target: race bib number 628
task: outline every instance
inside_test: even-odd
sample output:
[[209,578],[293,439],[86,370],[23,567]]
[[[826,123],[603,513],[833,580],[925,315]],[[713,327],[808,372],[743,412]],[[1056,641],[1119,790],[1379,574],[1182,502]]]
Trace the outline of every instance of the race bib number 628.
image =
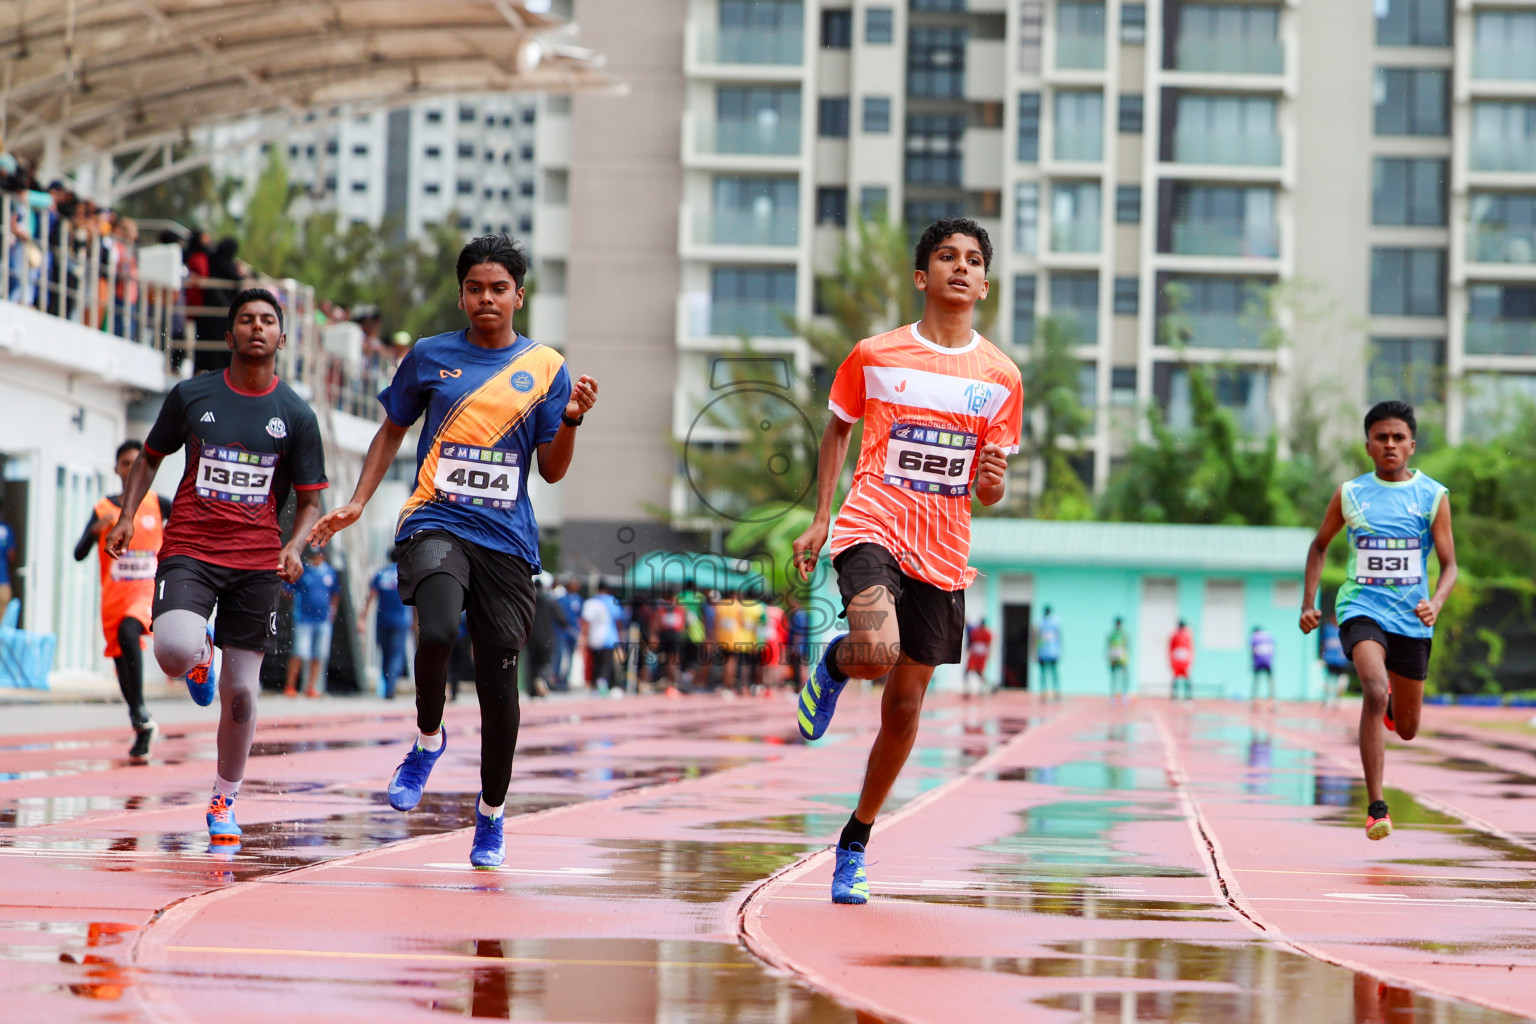
[[493,509],[511,509],[516,505],[520,483],[520,452],[443,443],[440,447],[434,479],[435,490],[441,499],[456,503]]
[[896,423],[890,428],[883,477],[887,485],[927,493],[951,496],[968,494],[972,464],[977,449],[978,435],[916,424]]

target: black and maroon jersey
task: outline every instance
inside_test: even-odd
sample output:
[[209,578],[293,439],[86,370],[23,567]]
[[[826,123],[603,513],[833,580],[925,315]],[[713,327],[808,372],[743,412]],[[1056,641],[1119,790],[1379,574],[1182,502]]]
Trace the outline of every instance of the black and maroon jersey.
[[314,412],[292,389],[274,377],[271,387],[261,394],[235,388],[226,371],[201,374],[174,386],[144,444],[147,451],[162,457],[186,445],[186,468],[178,488],[159,557],[186,555],[223,567],[251,570],[276,570],[281,543],[278,515],[291,489],[310,490],[327,487],[320,433]]

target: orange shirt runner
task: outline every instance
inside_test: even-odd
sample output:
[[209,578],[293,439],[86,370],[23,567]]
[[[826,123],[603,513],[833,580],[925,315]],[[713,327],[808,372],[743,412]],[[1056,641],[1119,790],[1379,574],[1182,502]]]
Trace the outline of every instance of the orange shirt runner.
[[[143,643],[148,643],[152,621],[152,609],[158,554],[163,540],[164,518],[160,496],[152,492],[145,496],[138,509],[131,549],[124,551],[118,559],[110,558],[98,541],[98,551],[102,588],[101,607],[107,657],[116,658],[122,655],[117,634],[119,625],[125,618],[135,618],[144,625]],[[93,509],[100,536],[105,536],[117,522],[121,509],[108,498],[102,498]]]
[[1023,387],[1017,365],[975,331],[970,344],[951,350],[922,338],[915,323],[860,342],[839,368],[830,393],[829,409],[848,423],[864,418],[863,437],[851,488],[838,513],[830,536],[833,557],[860,543],[874,543],[891,552],[906,575],[952,591],[970,586],[978,572],[969,566],[971,499],[980,447],[997,443],[1007,454],[1016,454],[1023,423]]

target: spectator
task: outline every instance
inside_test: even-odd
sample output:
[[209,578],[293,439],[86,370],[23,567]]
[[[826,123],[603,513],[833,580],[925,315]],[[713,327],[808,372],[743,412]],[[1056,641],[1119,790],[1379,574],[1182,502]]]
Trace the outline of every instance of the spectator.
[[138,231],[137,224],[132,218],[118,217],[112,239],[116,271],[115,290],[112,320],[108,327],[108,332],[137,342],[138,336],[133,324],[139,296],[137,247]]
[[555,688],[562,691],[567,690],[580,635],[584,598],[580,583],[574,579],[568,581],[562,592],[556,595],[564,614],[564,624],[558,636],[559,644],[554,672]]
[[962,697],[968,699],[971,695],[971,678],[975,677],[978,697],[986,695],[990,689],[984,677],[993,639],[993,635],[983,617],[973,626],[967,627],[966,645],[967,651],[967,658],[962,679]]
[[788,652],[792,683],[797,694],[804,684],[806,667],[810,662],[810,621],[808,612],[798,598],[791,594],[789,599],[790,609],[788,616]]
[[1323,704],[1325,708],[1336,707],[1347,687],[1349,674],[1352,668],[1352,663],[1344,651],[1336,618],[1331,612],[1320,630],[1320,650],[1327,676],[1324,683]]
[[536,577],[536,602],[534,615],[524,655],[528,659],[525,668],[525,688],[530,697],[545,697],[550,691],[552,670],[555,662],[559,636],[565,624],[565,612],[550,591],[548,585],[551,581],[547,574],[542,573]]
[[598,581],[595,593],[584,602],[581,613],[581,632],[583,641],[590,658],[591,682],[601,692],[606,692],[612,682],[620,682],[616,657],[616,649],[619,643],[622,612],[605,582]]
[[378,604],[375,622],[375,641],[381,652],[381,670],[379,696],[385,699],[394,699],[398,680],[406,671],[407,638],[413,625],[414,611],[401,601],[398,592],[397,552],[391,547],[388,557],[390,563],[379,570],[372,579],[364,606],[357,619],[357,628],[360,635],[366,632],[368,612],[376,600]]
[[1054,615],[1051,606],[1046,606],[1037,627],[1036,642],[1036,656],[1039,667],[1042,699],[1048,699],[1054,689],[1055,698],[1060,699],[1059,663],[1062,647],[1060,620]]
[[3,615],[13,596],[12,576],[18,557],[15,530],[4,521],[4,503],[0,500],[0,615]]
[[687,643],[688,612],[679,602],[675,594],[666,594],[655,616],[656,631],[658,639],[658,653],[669,689],[675,689],[679,684],[683,656]]
[[[231,237],[220,241],[207,260],[207,271],[200,304],[205,310],[197,316],[197,337],[199,344],[194,356],[193,373],[199,373],[226,369],[231,363],[231,353],[223,343],[227,325],[227,308],[241,286],[242,270],[236,259],[239,243]],[[198,237],[207,237],[205,232]]]
[[308,662],[309,674],[306,696],[317,699],[323,692],[322,670],[328,660],[333,638],[333,623],[340,599],[339,578],[327,561],[323,549],[311,548],[308,553],[305,572],[295,584],[285,584],[285,589],[293,599],[293,642],[284,695],[288,697],[296,696],[301,667],[304,662]]
[[1178,700],[1179,682],[1183,682],[1186,702],[1192,701],[1192,688],[1190,673],[1194,659],[1194,641],[1192,633],[1184,620],[1179,620],[1175,631],[1169,639],[1169,660],[1173,678],[1170,696],[1173,700]]
[[1257,711],[1260,707],[1260,676],[1267,682],[1269,711],[1276,710],[1275,687],[1273,673],[1274,637],[1261,627],[1254,625],[1250,637],[1250,645],[1253,675],[1251,697],[1253,709]]
[[1107,641],[1106,649],[1109,665],[1111,703],[1116,704],[1130,699],[1128,676],[1129,642],[1123,627],[1123,619],[1116,617]]

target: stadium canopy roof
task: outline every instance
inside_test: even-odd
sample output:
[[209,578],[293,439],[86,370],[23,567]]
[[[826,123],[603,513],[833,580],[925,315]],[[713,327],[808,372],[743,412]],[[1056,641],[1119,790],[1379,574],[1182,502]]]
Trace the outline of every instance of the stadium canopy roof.
[[5,149],[58,171],[186,139],[194,128],[252,116],[288,120],[343,105],[396,106],[443,93],[524,90],[565,91],[617,88],[618,82],[602,72],[600,56],[569,44],[572,34],[566,23],[529,8],[549,8],[536,0],[14,0],[0,5],[0,128]]

